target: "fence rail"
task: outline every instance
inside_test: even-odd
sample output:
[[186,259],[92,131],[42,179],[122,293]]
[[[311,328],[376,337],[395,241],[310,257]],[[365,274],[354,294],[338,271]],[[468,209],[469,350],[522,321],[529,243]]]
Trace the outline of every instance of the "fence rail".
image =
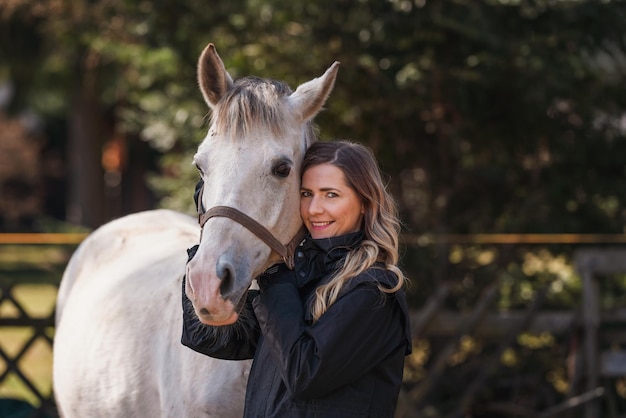
[[[626,234],[589,234],[567,233],[483,233],[479,234],[404,234],[401,238],[402,243],[406,245],[459,244],[492,244],[496,245],[509,244],[615,244],[626,243]],[[88,233],[0,233],[0,245],[7,244],[78,244],[87,237]]]
[[0,233],[0,245],[15,244],[78,244],[84,240],[88,234],[86,233]]
[[402,236],[402,242],[408,245],[453,244],[492,244],[496,245],[509,244],[613,244],[626,243],[626,234],[587,234],[565,233],[547,233],[543,234],[539,233],[520,234],[512,233],[486,233],[484,234],[407,234]]

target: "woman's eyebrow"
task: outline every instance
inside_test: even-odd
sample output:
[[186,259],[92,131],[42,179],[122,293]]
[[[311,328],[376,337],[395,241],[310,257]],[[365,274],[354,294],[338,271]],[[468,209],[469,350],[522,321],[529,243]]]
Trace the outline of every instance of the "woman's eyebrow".
[[[342,190],[336,187],[329,186],[327,187],[323,187],[315,190],[323,191],[322,192],[332,191],[336,191],[338,192]],[[300,187],[300,190],[312,191],[312,189],[305,187]]]

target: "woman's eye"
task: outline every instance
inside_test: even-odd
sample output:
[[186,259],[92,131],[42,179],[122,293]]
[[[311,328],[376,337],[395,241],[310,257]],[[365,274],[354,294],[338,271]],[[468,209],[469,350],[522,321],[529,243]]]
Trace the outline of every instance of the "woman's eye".
[[301,191],[300,193],[301,197],[310,197],[311,195],[311,193],[307,191]]
[[332,198],[338,197],[338,194],[334,192],[329,192],[327,195],[327,197]]
[[285,161],[282,161],[277,164],[272,168],[272,172],[275,176],[284,178],[289,176],[291,169],[291,164]]

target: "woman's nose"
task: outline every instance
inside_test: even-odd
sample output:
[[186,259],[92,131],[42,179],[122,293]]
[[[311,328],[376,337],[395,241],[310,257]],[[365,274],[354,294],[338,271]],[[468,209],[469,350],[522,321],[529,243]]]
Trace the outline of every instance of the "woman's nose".
[[313,197],[310,202],[309,209],[309,213],[312,214],[318,214],[323,212],[323,207],[320,203],[319,199]]

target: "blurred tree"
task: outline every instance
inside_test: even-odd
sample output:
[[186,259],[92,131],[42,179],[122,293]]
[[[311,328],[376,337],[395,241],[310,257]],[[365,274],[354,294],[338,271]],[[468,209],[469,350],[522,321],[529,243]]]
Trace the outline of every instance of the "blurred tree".
[[[102,149],[113,139],[125,138],[121,142],[144,140],[161,153],[174,148],[190,150],[190,143],[196,143],[206,110],[195,85],[195,61],[204,44],[202,26],[219,32],[220,25],[230,25],[219,7],[212,7],[209,14],[203,2],[191,0],[186,2],[172,1],[68,1],[46,0],[40,2],[7,1],[0,3],[4,32],[1,46],[6,59],[3,64],[3,74],[18,85],[16,107],[30,107],[49,118],[61,115],[67,120],[68,207],[68,221],[94,228],[107,220],[103,211],[105,173],[102,161]],[[169,177],[179,173],[164,170]],[[228,7],[237,7],[236,2],[229,2]],[[196,141],[180,140],[192,136]]]
[[[98,161],[102,142],[118,129],[131,140],[142,139],[164,154],[161,172],[150,181],[167,206],[189,210],[190,156],[204,132],[206,111],[195,86],[195,61],[204,44],[213,40],[234,77],[250,74],[286,79],[292,86],[319,73],[335,60],[343,62],[336,89],[326,111],[318,120],[323,138],[344,137],[363,141],[374,148],[391,178],[391,186],[401,203],[409,229],[422,232],[621,232],[624,224],[624,169],[618,157],[625,146],[622,129],[624,53],[623,2],[533,1],[505,2],[496,1],[464,2],[391,0],[383,2],[346,0],[317,2],[240,0],[207,5],[200,1],[46,1],[38,2],[5,2],[3,12],[10,37],[28,45],[18,48],[4,37],[3,48],[11,54],[12,77],[20,78],[30,105],[47,112],[67,111],[71,152],[81,157],[70,158],[71,172],[78,172],[69,203],[84,212],[97,211],[102,188],[102,168]],[[93,201],[91,210],[79,208]]]

